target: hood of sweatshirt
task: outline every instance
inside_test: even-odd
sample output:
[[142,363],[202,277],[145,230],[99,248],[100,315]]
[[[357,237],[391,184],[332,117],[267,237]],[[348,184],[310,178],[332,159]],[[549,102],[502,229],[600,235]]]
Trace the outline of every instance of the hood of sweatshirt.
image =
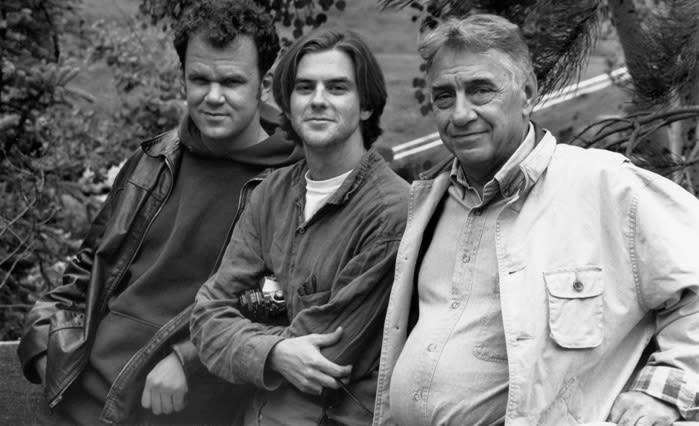
[[[287,139],[284,131],[276,125],[275,131],[269,137],[258,143],[242,149],[233,151],[226,156],[230,160],[245,164],[268,167],[280,167],[292,164],[303,158],[303,151],[302,147]],[[200,131],[186,113],[179,125],[179,131],[180,141],[187,150],[197,155],[209,157],[218,157],[203,143]]]

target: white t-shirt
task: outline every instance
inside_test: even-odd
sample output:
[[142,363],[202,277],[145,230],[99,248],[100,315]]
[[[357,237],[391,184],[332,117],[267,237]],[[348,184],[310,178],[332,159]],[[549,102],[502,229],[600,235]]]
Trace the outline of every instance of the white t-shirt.
[[306,183],[306,196],[304,212],[304,218],[306,222],[321,208],[330,197],[342,184],[352,171],[353,170],[348,171],[348,172],[326,180],[313,180],[309,178],[309,174],[307,171],[305,175]]

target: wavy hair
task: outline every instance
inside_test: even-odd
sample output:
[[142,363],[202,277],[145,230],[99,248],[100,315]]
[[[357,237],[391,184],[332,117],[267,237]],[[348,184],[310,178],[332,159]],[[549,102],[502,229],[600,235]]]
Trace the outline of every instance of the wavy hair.
[[530,53],[519,27],[501,16],[489,14],[474,14],[462,19],[450,18],[424,34],[418,42],[418,51],[426,63],[428,74],[431,69],[435,57],[443,48],[480,53],[493,49],[501,52],[507,55],[515,68],[514,76],[519,84],[523,83],[529,75],[534,75],[534,70]]
[[294,86],[299,63],[305,54],[336,49],[347,54],[352,60],[361,109],[365,111],[371,111],[371,116],[360,122],[360,129],[364,145],[368,149],[382,133],[380,125],[380,118],[386,103],[387,95],[384,75],[376,59],[364,41],[355,33],[351,31],[340,31],[322,28],[314,31],[301,38],[288,49],[280,59],[275,70],[273,82],[273,94],[276,102],[285,114],[282,119],[282,127],[292,139],[299,143],[301,139],[292,127],[286,115],[290,113],[290,99]]

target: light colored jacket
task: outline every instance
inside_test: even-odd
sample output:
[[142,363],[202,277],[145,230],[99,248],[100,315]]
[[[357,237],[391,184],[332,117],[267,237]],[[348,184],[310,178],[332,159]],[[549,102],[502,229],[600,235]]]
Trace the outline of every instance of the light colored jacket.
[[[632,165],[623,156],[605,151],[559,145],[548,132],[520,166],[526,180],[515,194],[506,194],[507,204],[496,221],[496,244],[502,313],[508,358],[509,390],[505,425],[569,425],[605,420],[617,395],[628,387],[668,400],[662,391],[666,384],[678,393],[672,401],[686,419],[697,419],[696,399],[699,381],[699,201],[671,181]],[[412,182],[407,228],[399,247],[395,276],[385,324],[374,419],[374,425],[392,425],[389,392],[391,374],[410,330],[410,310],[417,274],[416,269],[426,227],[450,183],[448,169],[432,179]],[[633,383],[634,370],[648,342],[655,335],[660,349],[654,352]]]

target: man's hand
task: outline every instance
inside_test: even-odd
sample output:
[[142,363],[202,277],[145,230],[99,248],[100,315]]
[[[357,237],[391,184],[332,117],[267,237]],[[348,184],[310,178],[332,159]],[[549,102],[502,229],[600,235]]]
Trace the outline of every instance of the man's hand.
[[609,420],[616,423],[620,426],[671,426],[675,420],[679,419],[679,413],[675,408],[664,402],[639,391],[633,391],[620,394],[616,399],[613,405],[609,418]]
[[179,359],[175,353],[171,352],[154,367],[147,376],[146,381],[141,400],[142,406],[147,409],[151,409],[154,414],[168,414],[181,411],[185,405],[185,399],[188,389],[186,375]]
[[279,372],[282,376],[294,386],[303,392],[318,395],[322,392],[323,388],[331,388],[336,389],[340,386],[335,379],[344,379],[351,373],[352,366],[340,366],[330,361],[321,354],[320,348],[333,345],[340,340],[343,328],[339,327],[335,332],[324,334],[314,334],[283,340],[276,345],[270,353],[269,366],[272,370]]
[[37,358],[35,365],[35,367],[41,381],[41,384],[44,385],[46,384],[46,376],[47,360],[47,356],[48,355],[44,354]]

